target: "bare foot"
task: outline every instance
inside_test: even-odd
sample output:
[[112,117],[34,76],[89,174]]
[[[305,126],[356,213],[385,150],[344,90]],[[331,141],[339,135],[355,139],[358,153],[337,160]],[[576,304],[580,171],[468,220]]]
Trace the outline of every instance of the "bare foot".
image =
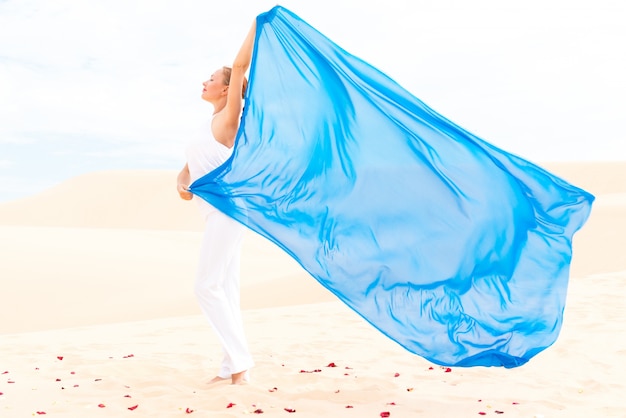
[[223,378],[219,376],[216,376],[210,380],[207,384],[212,384],[220,382],[226,380],[226,378]]
[[241,371],[243,372],[236,373],[231,375],[231,384],[235,385],[239,385],[246,384],[245,375],[246,371]]

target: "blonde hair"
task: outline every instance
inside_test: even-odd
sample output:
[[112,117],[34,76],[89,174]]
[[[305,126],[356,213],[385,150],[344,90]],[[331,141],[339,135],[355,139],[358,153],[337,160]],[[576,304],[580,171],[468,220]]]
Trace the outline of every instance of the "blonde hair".
[[[223,66],[222,69],[224,84],[228,86],[229,86],[232,69],[231,67]],[[248,82],[245,76],[244,76],[243,80],[242,91],[241,97],[244,98],[247,87]]]

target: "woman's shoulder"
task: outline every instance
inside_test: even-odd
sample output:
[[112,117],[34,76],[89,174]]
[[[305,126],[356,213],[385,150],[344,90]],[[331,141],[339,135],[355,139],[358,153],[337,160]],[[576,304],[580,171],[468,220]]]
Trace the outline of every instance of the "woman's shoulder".
[[216,113],[212,119],[211,128],[212,134],[216,141],[229,148],[232,148],[238,128],[238,125],[232,125],[229,121],[227,117],[221,112]]

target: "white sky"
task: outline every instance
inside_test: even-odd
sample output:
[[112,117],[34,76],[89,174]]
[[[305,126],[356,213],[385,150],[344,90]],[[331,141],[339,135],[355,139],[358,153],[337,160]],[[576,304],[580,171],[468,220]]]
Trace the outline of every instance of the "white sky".
[[[199,99],[202,81],[217,68],[231,62],[255,15],[274,7],[276,1],[254,0],[0,0],[0,202],[35,193],[70,177],[94,170],[125,168],[179,169],[184,163],[184,148],[193,130],[210,114],[210,106]],[[626,160],[626,23],[626,0],[387,0],[381,3],[358,0],[287,0],[280,2],[348,51],[375,65],[444,116],[495,145],[536,162],[563,160]]]

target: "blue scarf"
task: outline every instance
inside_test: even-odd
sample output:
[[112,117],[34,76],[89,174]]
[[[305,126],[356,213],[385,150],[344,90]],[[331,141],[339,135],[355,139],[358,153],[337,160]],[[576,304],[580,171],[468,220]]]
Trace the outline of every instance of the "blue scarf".
[[315,279],[376,328],[408,350],[437,364],[448,366],[520,366],[556,340],[562,324],[571,256],[571,237],[585,223],[595,197],[523,159],[496,148],[439,115],[384,74],[358,58],[352,56],[288,10],[278,6],[257,17],[257,29],[244,110],[232,157],[223,165],[194,183],[190,191],[278,245],[298,261]]

